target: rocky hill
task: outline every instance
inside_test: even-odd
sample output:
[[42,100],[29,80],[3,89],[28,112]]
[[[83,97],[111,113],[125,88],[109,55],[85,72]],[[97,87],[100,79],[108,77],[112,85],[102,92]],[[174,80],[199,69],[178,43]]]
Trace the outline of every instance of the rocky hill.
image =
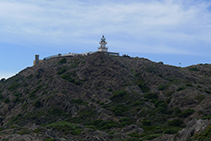
[[211,140],[211,127],[210,123],[211,115],[211,65],[207,64],[201,64],[184,68],[165,65],[161,62],[157,63],[151,61],[143,58],[118,57],[105,55],[100,53],[96,53],[88,56],[64,57],[50,59],[22,71],[15,76],[5,81],[0,83],[0,139],[12,141],[21,140],[27,141],[34,140],[54,141],[77,140],[106,140],[129,140],[133,141],[140,140],[158,140],[162,141],[169,140]]

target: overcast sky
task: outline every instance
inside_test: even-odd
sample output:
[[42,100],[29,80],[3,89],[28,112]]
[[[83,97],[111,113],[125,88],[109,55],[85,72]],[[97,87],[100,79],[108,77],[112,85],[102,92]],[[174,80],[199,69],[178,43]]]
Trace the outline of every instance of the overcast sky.
[[60,53],[64,54],[70,52],[80,53],[90,51],[96,51],[103,33],[108,41],[109,51],[118,52],[121,54],[127,54],[134,57],[144,57],[156,62],[162,61],[167,64],[179,66],[180,62],[183,67],[200,63],[211,63],[211,0],[0,0],[0,79],[4,77],[6,78],[17,73],[23,69],[32,66],[35,54],[39,54],[41,58]]

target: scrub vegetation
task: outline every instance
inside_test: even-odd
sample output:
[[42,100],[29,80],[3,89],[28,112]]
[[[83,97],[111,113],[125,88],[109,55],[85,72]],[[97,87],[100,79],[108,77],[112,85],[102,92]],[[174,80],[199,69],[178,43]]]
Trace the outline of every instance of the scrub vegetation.
[[[211,113],[210,109],[211,91],[211,65],[205,65],[201,64],[184,68],[165,65],[162,63],[158,63],[142,58],[122,57],[110,56],[99,53],[87,56],[61,57],[47,60],[32,67],[24,70],[12,78],[0,82],[0,122],[1,124],[0,133],[5,141],[10,138],[19,138],[23,140],[29,137],[35,140],[43,140],[47,141],[60,140],[97,140],[160,140],[167,140],[173,138],[176,140],[210,140],[210,125]],[[204,129],[190,134],[185,130],[193,131],[197,120],[203,123]]]

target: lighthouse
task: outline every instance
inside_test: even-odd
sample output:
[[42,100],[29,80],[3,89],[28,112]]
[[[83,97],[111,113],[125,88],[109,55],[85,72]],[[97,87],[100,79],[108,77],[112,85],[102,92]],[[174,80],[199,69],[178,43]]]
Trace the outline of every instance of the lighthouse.
[[106,38],[103,36],[105,35],[103,35],[99,44],[100,44],[100,47],[98,49],[99,52],[108,52],[108,48],[106,47],[107,41],[106,43]]

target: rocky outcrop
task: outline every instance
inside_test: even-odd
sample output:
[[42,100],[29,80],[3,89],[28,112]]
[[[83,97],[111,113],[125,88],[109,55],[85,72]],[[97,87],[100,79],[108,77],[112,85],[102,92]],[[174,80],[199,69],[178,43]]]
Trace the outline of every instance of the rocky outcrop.
[[192,137],[196,134],[198,134],[204,131],[211,123],[211,121],[207,120],[197,119],[199,120],[195,119],[192,119],[194,120],[189,121],[187,125],[187,127],[180,131],[179,130],[179,134],[175,137],[177,140],[182,140],[180,141],[188,139]]

